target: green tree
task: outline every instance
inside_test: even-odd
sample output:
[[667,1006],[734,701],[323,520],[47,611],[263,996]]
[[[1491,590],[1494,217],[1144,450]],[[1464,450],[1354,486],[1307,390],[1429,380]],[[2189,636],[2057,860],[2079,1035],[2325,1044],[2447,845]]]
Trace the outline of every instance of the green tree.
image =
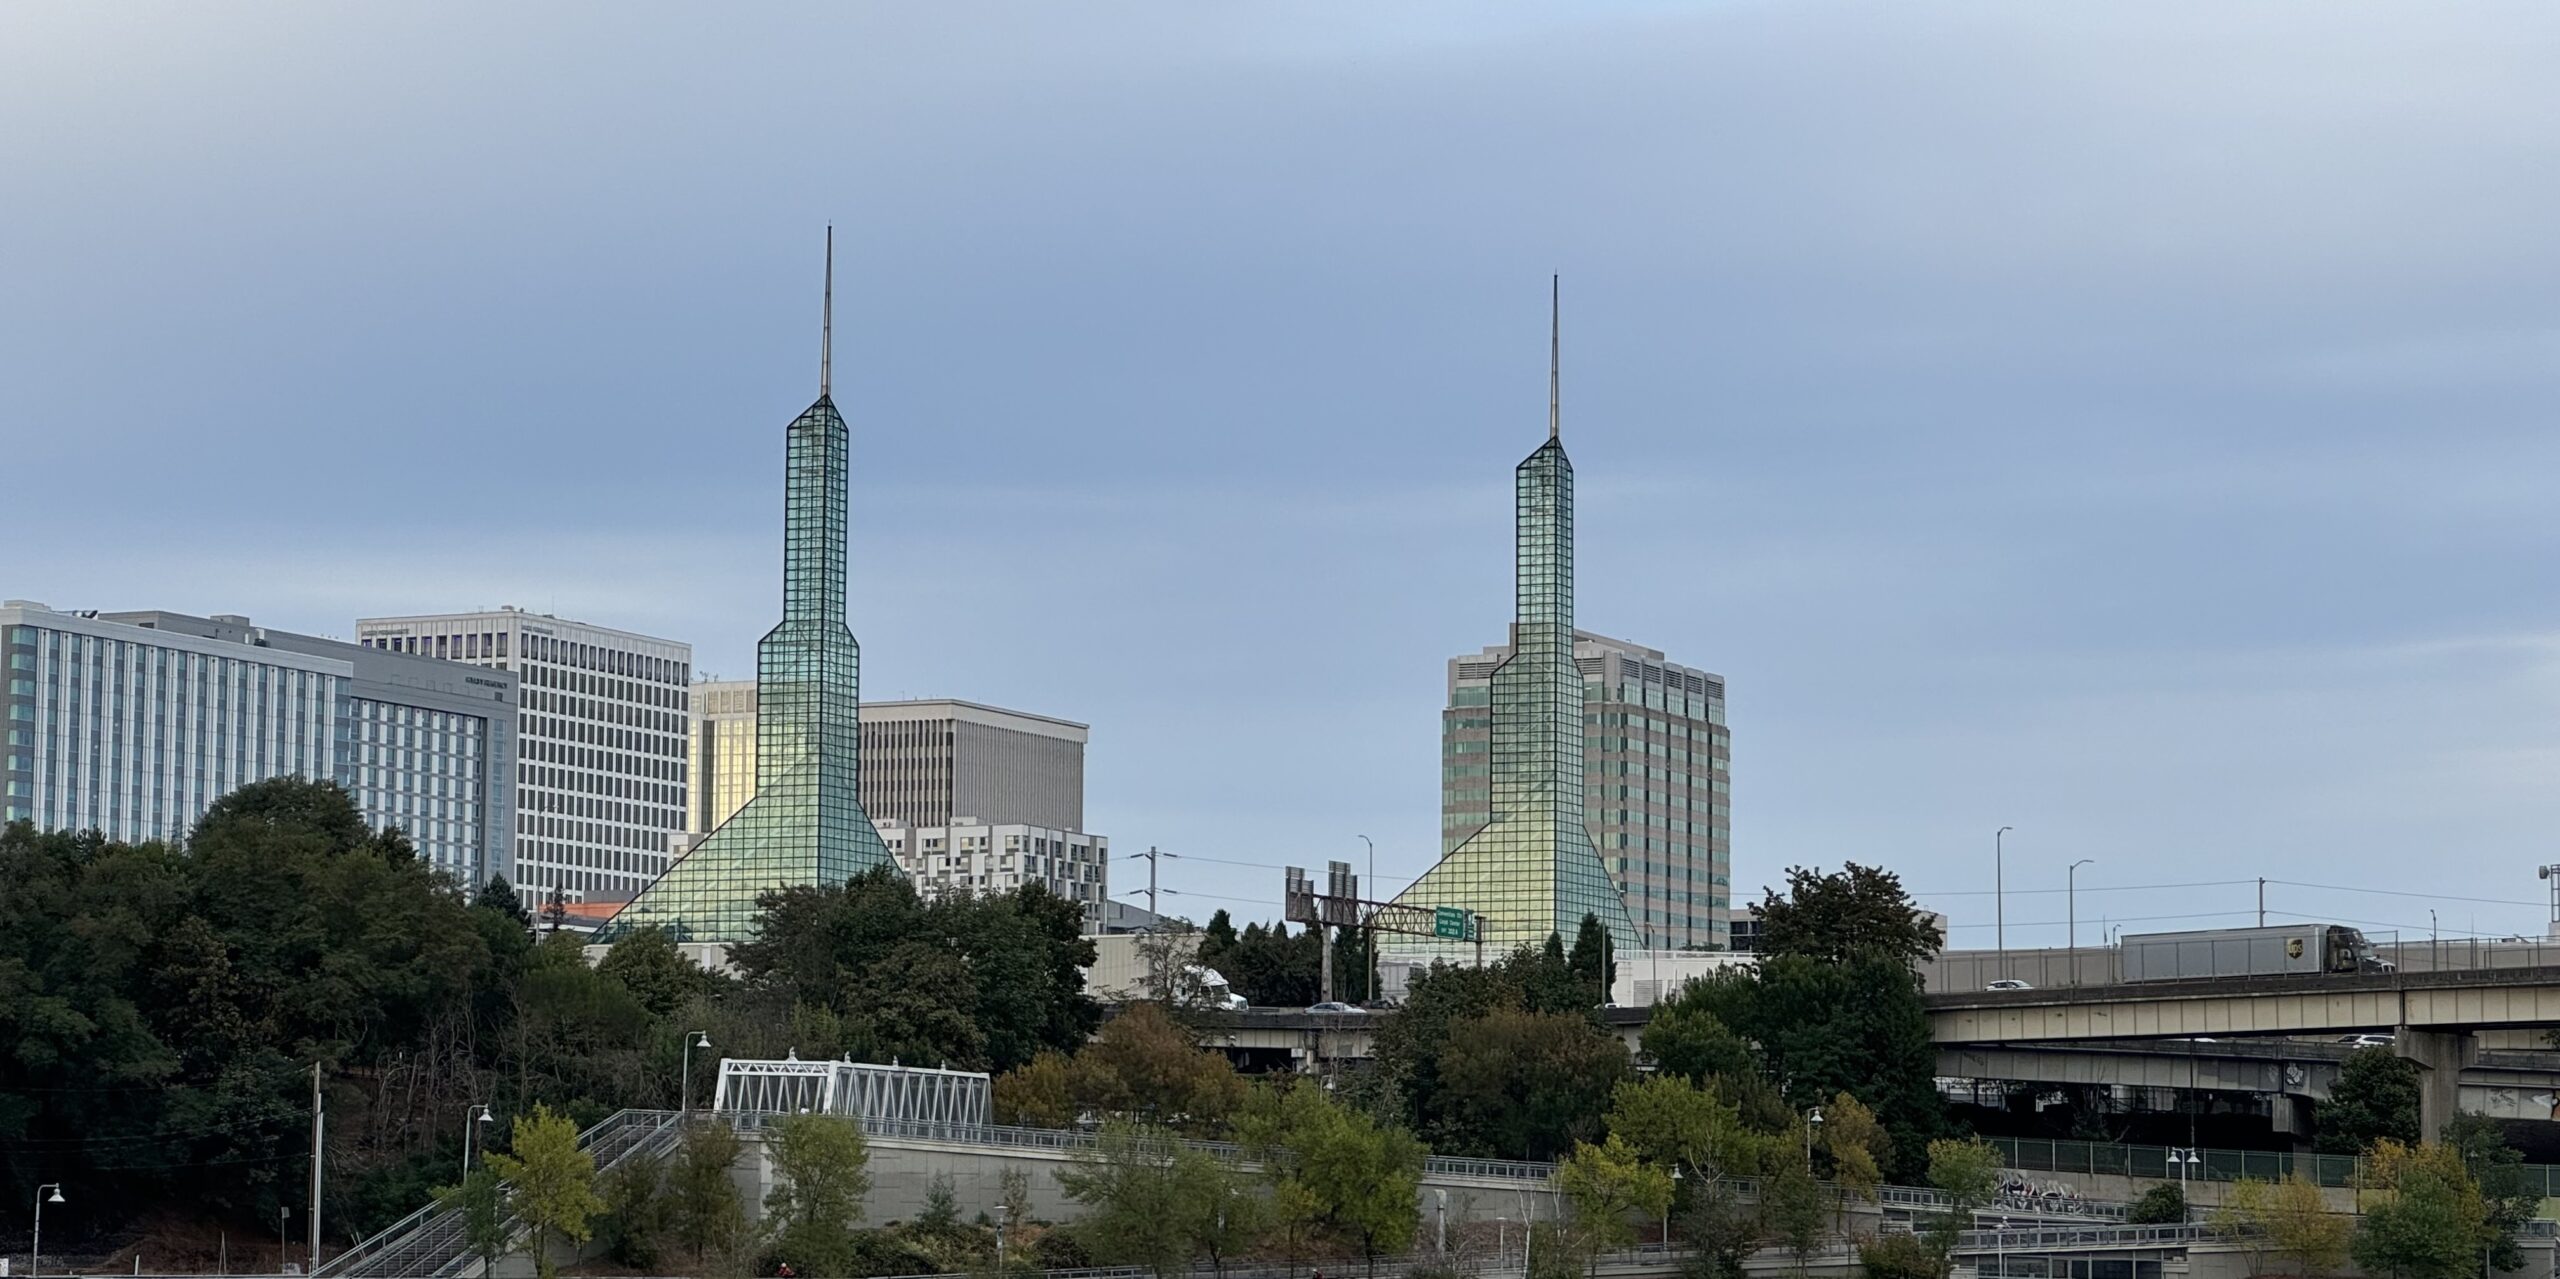
[[1076,1152],[1069,1165],[1055,1174],[1066,1195],[1086,1208],[1076,1230],[1094,1256],[1103,1263],[1145,1266],[1161,1277],[1187,1267],[1194,1253],[1194,1221],[1186,1217],[1184,1148],[1172,1132],[1117,1119],[1104,1127],[1093,1146]]
[[1676,996],[1657,1004],[1641,1035],[1641,1045],[1661,1072],[1702,1084],[1717,1079],[1756,1074],[1758,1067],[1752,1048],[1702,1003]]
[[814,1277],[852,1274],[857,1248],[855,1224],[860,1220],[862,1200],[870,1188],[867,1146],[857,1122],[834,1116],[807,1114],[784,1117],[766,1126],[766,1147],[777,1180],[765,1199],[768,1228],[773,1232],[778,1256],[796,1270]]
[[532,916],[515,889],[503,875],[494,876],[481,887],[473,902],[475,908],[499,913],[514,919],[528,931],[532,926]]
[[2149,1187],[2129,1206],[2126,1218],[2128,1224],[2172,1224],[2186,1222],[2188,1213],[2187,1201],[2177,1185],[2163,1182]]
[[2491,1268],[2510,1273],[2523,1269],[2525,1258],[2518,1241],[2528,1222],[2538,1215],[2543,1196],[2524,1166],[2522,1154],[2507,1142],[2504,1125],[2491,1117],[2464,1112],[2445,1124],[2440,1139],[2458,1153],[2476,1182],[2485,1207],[2483,1229]]
[[461,1212],[465,1249],[480,1260],[486,1274],[505,1253],[512,1232],[506,1204],[506,1190],[497,1173],[487,1168],[474,1168],[459,1185],[443,1187],[436,1192],[436,1203],[441,1210]]
[[2377,1142],[2367,1159],[2367,1174],[2378,1195],[2369,1195],[2349,1249],[2354,1259],[2368,1274],[2389,1274],[2398,1279],[2457,1279],[2478,1269],[2487,1234],[2487,1208],[2459,1152],[2438,1142],[2412,1146],[2387,1138]]
[[1804,1274],[1811,1253],[1824,1237],[1831,1213],[1830,1196],[1814,1177],[1798,1150],[1796,1158],[1784,1160],[1778,1169],[1762,1181],[1762,1215],[1771,1234],[1785,1246],[1795,1261],[1798,1275]]
[[992,1085],[992,1107],[998,1123],[1031,1127],[1068,1128],[1079,1116],[1071,1080],[1074,1067],[1070,1056],[1054,1051],[1044,1051],[1031,1061],[995,1078]]
[[548,1251],[552,1237],[582,1242],[591,1237],[590,1220],[606,1208],[595,1189],[596,1170],[592,1156],[578,1145],[578,1128],[569,1118],[553,1114],[547,1106],[537,1106],[532,1113],[515,1118],[509,1153],[489,1153],[486,1163],[509,1187],[508,1210],[531,1230],[530,1248],[538,1269],[545,1279],[556,1273]]
[[1571,1154],[1559,1164],[1553,1178],[1557,1189],[1572,1205],[1590,1272],[1596,1278],[1598,1255],[1634,1243],[1638,1216],[1647,1223],[1667,1217],[1674,1186],[1666,1168],[1643,1158],[1633,1145],[1612,1133],[1603,1144],[1578,1143]]
[[1627,1141],[1651,1161],[1684,1168],[1702,1176],[1755,1175],[1763,1165],[1771,1140],[1743,1126],[1738,1108],[1724,1101],[1713,1087],[1702,1088],[1683,1077],[1658,1073],[1617,1084],[1606,1120],[1608,1132]]
[[1696,1178],[1682,1181],[1688,1193],[1686,1205],[1674,1218],[1676,1236],[1691,1249],[1691,1256],[1683,1265],[1683,1279],[1743,1279],[1747,1259],[1758,1250],[1764,1231],[1756,1206],[1743,1202],[1737,1185],[1721,1178]]
[[1243,1101],[1247,1087],[1223,1054],[1203,1049],[1159,1004],[1144,1002],[1129,1005],[1071,1060],[1068,1073],[1070,1094],[1078,1107],[1207,1136],[1222,1132],[1230,1115]]
[[1949,1210],[1930,1230],[1930,1242],[1942,1257],[1950,1253],[1957,1233],[1969,1226],[1977,1209],[1992,1202],[1997,1193],[2000,1162],[1996,1149],[1977,1137],[1965,1140],[1939,1139],[1927,1145],[1928,1182],[1949,1197]]
[[1829,1159],[1832,1179],[1844,1192],[1873,1200],[1882,1179],[1882,1169],[1891,1156],[1891,1139],[1871,1109],[1846,1092],[1839,1092],[1824,1107],[1818,1146]]
[[1568,966],[1592,1005],[1606,1004],[1616,975],[1617,961],[1609,934],[1595,913],[1586,913],[1579,926],[1567,959]]
[[1795,956],[1826,964],[1844,964],[1859,958],[1875,958],[1907,968],[1936,956],[1944,941],[1941,931],[1928,915],[1917,908],[1892,872],[1848,862],[1837,875],[1801,867],[1789,867],[1787,895],[1765,888],[1760,913],[1759,952],[1767,956]]
[[1196,1150],[1186,1150],[1181,1157],[1182,1218],[1187,1226],[1194,1255],[1206,1255],[1217,1273],[1223,1275],[1227,1262],[1257,1246],[1271,1226],[1270,1206],[1249,1175],[1236,1161]]
[[744,1205],[730,1174],[742,1151],[742,1143],[727,1122],[687,1123],[667,1168],[665,1183],[666,1223],[671,1237],[686,1250],[698,1268],[721,1262],[721,1274],[734,1265],[747,1233]]
[[658,1256],[658,1241],[667,1228],[667,1205],[661,1194],[662,1163],[657,1157],[634,1156],[603,1172],[598,1179],[599,1197],[603,1207],[594,1234],[604,1254],[618,1264],[640,1270],[653,1266]]
[[1599,1136],[1612,1088],[1632,1072],[1623,1043],[1580,1014],[1542,1013],[1505,1008],[1455,1024],[1439,1065],[1446,1113],[1440,1131],[1459,1151],[1486,1156],[1532,1159],[1555,1158],[1576,1142]]
[[707,988],[711,979],[694,960],[682,953],[667,930],[654,925],[637,929],[613,943],[597,968],[600,973],[621,983],[645,1010],[661,1019]]
[[1865,1279],[1944,1279],[1951,1269],[1945,1257],[1917,1236],[1905,1233],[1880,1236],[1859,1242],[1858,1252]]
[[1416,1207],[1425,1148],[1408,1133],[1341,1104],[1319,1086],[1302,1084],[1257,1088],[1238,1117],[1237,1134],[1248,1153],[1261,1161],[1274,1184],[1275,1213],[1285,1229],[1295,1215],[1313,1223],[1318,1231],[1358,1245],[1374,1274],[1376,1256],[1408,1247],[1417,1225]]
[[2405,1145],[2419,1141],[2419,1066],[2395,1055],[2389,1047],[2359,1049],[2346,1059],[2329,1098],[2315,1106],[2317,1130],[2315,1149],[2323,1153],[2355,1154],[2386,1138]]

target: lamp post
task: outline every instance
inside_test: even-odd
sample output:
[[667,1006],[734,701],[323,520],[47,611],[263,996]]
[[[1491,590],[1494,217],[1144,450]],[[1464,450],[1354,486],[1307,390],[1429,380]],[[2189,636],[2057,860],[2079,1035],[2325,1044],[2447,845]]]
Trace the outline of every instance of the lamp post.
[[690,1052],[696,1048],[707,1049],[711,1047],[706,1031],[697,1030],[688,1032],[683,1050],[682,1079],[680,1097],[680,1113],[690,1114]]
[[2195,1147],[2173,1148],[2168,1149],[2168,1161],[2178,1166],[2179,1182],[2182,1201],[2186,1199],[2190,1168],[2201,1162]]
[[278,1275],[282,1274],[287,1263],[287,1233],[290,1211],[289,1205],[279,1205],[279,1256]]
[[2076,871],[2080,866],[2093,864],[2094,859],[2086,858],[2073,862],[2067,870],[2067,926],[2068,930],[2067,961],[2070,967],[2071,984],[2075,986],[2079,984],[2076,949]]
[[[1375,947],[1375,930],[1373,921],[1363,927],[1365,969],[1361,987],[1366,997],[1363,1002],[1375,1002],[1379,995],[1375,989],[1377,970]],[[1376,891],[1374,841],[1366,835],[1359,835],[1368,849],[1367,869],[1368,877],[1363,886],[1366,891]]]
[[41,1275],[41,1216],[43,1206],[48,1202],[59,1204],[65,1202],[61,1189],[61,1183],[49,1183],[37,1186],[34,1202],[33,1240],[31,1245],[30,1276]]
[[[1995,949],[2005,955],[2004,841],[2004,835],[2014,827],[2004,826],[1995,831]],[[2007,975],[2004,967],[2003,976]]]
[[1805,1129],[1805,1151],[1807,1162],[1807,1171],[1810,1176],[1812,1169],[1812,1148],[1814,1131],[1823,1121],[1822,1109],[1817,1105],[1808,1111]]
[[462,1162],[462,1174],[466,1182],[470,1172],[477,1125],[492,1122],[493,1118],[489,1106],[484,1103],[475,1103],[466,1107],[466,1116]]
[[1668,1250],[1670,1246],[1669,1229],[1668,1223],[1672,1205],[1676,1202],[1683,1176],[1680,1164],[1676,1160],[1670,1176],[1674,1183],[1673,1192],[1665,1210],[1663,1223],[1662,1240],[1663,1247]]

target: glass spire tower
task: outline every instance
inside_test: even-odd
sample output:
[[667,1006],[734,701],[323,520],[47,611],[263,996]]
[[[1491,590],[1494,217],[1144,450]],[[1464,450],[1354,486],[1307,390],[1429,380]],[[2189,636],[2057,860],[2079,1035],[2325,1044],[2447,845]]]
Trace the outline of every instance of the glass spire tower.
[[858,644],[846,623],[848,428],[830,397],[832,240],[830,231],[819,397],[787,427],[782,620],[758,644],[756,794],[619,912],[597,936],[607,942],[648,924],[664,926],[680,940],[732,942],[752,938],[759,894],[789,886],[839,884],[873,867],[896,866],[859,801]]
[[[1406,906],[1463,908],[1480,913],[1489,952],[1540,944],[1553,932],[1570,943],[1586,914],[1598,917],[1618,947],[1635,948],[1640,937],[1584,823],[1584,684],[1575,653],[1573,569],[1573,470],[1560,438],[1560,314],[1551,317],[1550,435],[1515,469],[1515,610],[1509,656],[1490,676],[1489,819],[1395,899]],[[1399,939],[1398,948],[1472,950],[1460,943]]]

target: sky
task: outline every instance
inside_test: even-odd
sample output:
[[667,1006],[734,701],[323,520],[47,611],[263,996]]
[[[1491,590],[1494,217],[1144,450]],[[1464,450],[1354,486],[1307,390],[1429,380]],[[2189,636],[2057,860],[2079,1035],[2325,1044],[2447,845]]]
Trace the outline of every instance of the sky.
[[[2543,931],[2560,819],[2560,238],[2560,10],[2544,4],[812,5],[91,5],[21,0],[0,25],[0,595],[71,607],[246,613],[266,625],[347,636],[356,617],[512,604],[691,642],[700,670],[743,677],[778,606],[782,428],[815,395],[821,229],[837,227],[836,395],[853,427],[851,592],[867,697],[955,696],[1089,722],[1088,826],[1112,839],[1123,894],[1159,846],[1167,911],[1275,917],[1283,865],[1367,859],[1392,889],[1438,855],[1438,726],[1448,658],[1503,640],[1510,603],[1510,471],[1543,431],[1548,278],[1563,277],[1563,434],[1579,472],[1579,622],[1729,680],[1736,899],[1802,865],[1883,864],[1952,922],[1961,947],[2250,921],[2263,876],[2271,918],[2323,917],[2411,935]],[[1994,830],[2005,825],[2006,900],[1994,899]]]

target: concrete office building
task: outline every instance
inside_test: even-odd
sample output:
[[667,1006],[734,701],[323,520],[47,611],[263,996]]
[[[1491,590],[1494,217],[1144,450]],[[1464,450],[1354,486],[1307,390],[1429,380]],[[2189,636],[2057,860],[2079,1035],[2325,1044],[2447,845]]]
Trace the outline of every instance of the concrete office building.
[[[1082,828],[1085,748],[1090,729],[1081,723],[959,700],[933,699],[861,704],[861,804],[877,824],[929,828],[990,822],[1077,832]],[[751,681],[697,683],[692,755],[700,781],[690,829],[698,834],[717,825],[755,793],[755,687]]]
[[671,838],[684,830],[689,778],[686,754],[692,653],[686,644],[508,607],[476,612],[369,618],[356,623],[362,647],[515,672],[521,681],[514,881],[536,903],[558,889],[567,900],[626,900],[666,869],[672,857]]
[[1078,902],[1084,909],[1088,931],[1099,931],[1108,894],[1108,844],[1105,838],[1071,830],[1016,823],[994,824],[965,819],[949,826],[915,827],[889,818],[876,822],[883,841],[922,893],[928,896],[958,890],[1001,894],[1028,884],[1039,884],[1060,897]]
[[333,780],[348,788],[369,824],[403,829],[425,860],[469,883],[511,873],[511,784],[518,691],[515,677],[365,649],[345,642],[260,628],[241,616],[198,617],[162,611],[61,613],[22,601],[0,608],[0,645],[9,669],[4,756],[0,765],[0,820],[29,820],[44,829],[96,830],[118,840],[180,840],[216,799],[243,785],[286,775]]
[[[1667,661],[1661,651],[1577,630],[1574,651],[1583,689],[1584,823],[1647,948],[1725,948],[1730,910],[1730,750],[1722,677]],[[1515,651],[1506,644],[1450,661],[1444,728],[1444,852],[1456,849],[1492,819],[1490,778],[1480,764],[1490,747],[1493,678]]]

